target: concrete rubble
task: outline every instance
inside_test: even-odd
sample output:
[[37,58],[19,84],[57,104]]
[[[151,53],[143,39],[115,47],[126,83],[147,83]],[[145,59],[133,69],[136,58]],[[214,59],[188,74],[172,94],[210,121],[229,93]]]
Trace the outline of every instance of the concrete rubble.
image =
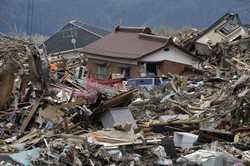
[[[46,50],[42,50],[27,42],[14,39],[0,33],[0,144],[0,165],[131,165],[217,165],[250,165],[250,43],[249,36],[238,37],[230,42],[226,41],[210,46],[212,53],[204,59],[201,70],[186,68],[183,72],[176,74],[169,73],[170,81],[165,89],[154,89],[126,90],[125,86],[106,85],[86,77],[78,77],[78,67],[87,65],[87,58],[79,55],[76,59],[66,59],[60,58],[51,60],[46,54]],[[193,29],[186,33],[182,32],[176,43],[182,46],[200,34],[199,30]]]

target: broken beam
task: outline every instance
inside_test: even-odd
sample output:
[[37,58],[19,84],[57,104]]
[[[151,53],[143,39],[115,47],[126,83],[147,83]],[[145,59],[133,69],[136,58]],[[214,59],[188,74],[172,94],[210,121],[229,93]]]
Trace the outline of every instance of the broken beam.
[[25,131],[26,128],[32,117],[36,111],[40,103],[41,99],[38,99],[34,106],[32,108],[27,117],[23,122],[19,131],[21,132]]

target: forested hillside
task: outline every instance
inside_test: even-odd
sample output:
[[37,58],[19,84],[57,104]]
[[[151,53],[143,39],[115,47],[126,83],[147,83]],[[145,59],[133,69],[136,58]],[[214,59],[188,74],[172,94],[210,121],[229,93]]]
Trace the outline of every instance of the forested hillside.
[[[146,25],[152,27],[158,27],[161,25],[167,25],[177,29],[187,26],[199,28],[207,27],[227,12],[236,12],[240,14],[243,23],[250,23],[250,15],[249,8],[250,4],[248,0],[34,0],[32,31],[34,33],[40,33],[44,35],[51,35],[61,27],[71,20],[76,20],[110,30],[112,31],[114,27],[118,24],[129,26],[139,26]],[[28,28],[27,22],[28,10],[28,0],[0,0],[0,31],[9,34],[14,32],[7,25],[14,27],[20,32],[26,32]]]

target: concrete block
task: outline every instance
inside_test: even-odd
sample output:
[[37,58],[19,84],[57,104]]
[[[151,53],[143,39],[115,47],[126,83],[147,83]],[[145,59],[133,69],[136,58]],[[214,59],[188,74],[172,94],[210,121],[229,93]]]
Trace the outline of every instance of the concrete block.
[[104,127],[107,127],[112,128],[114,124],[121,124],[123,128],[126,124],[128,122],[132,124],[132,129],[135,128],[137,128],[137,126],[133,117],[128,107],[119,107],[115,108],[112,108],[106,111],[106,112],[102,114],[100,118],[102,123]]
[[198,139],[198,135],[193,134],[185,132],[174,132],[174,142],[176,147],[189,148],[193,147],[193,143]]

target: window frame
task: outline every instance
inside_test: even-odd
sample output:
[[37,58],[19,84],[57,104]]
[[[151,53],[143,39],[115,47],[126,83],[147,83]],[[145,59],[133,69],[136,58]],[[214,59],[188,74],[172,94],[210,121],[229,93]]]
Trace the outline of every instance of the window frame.
[[107,75],[107,64],[105,63],[97,63],[97,69],[96,78],[99,79],[106,79]]

